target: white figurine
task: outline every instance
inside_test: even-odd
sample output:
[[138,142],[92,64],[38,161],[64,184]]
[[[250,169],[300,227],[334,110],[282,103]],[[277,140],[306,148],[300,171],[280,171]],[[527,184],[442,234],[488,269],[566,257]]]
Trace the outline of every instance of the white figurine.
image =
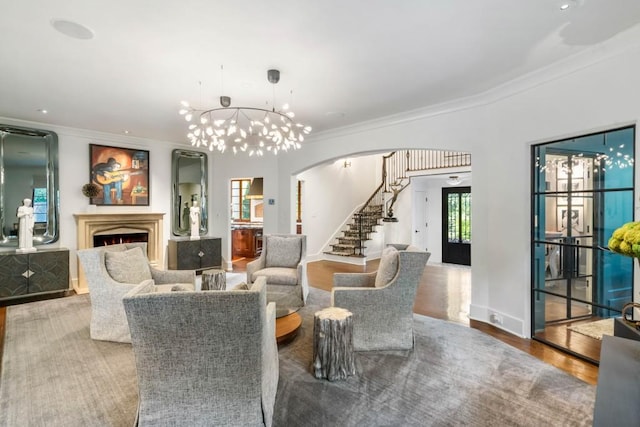
[[193,201],[193,206],[189,208],[190,214],[189,212],[190,223],[191,239],[199,239],[200,237],[199,233],[200,223],[200,208],[197,203],[197,201]]
[[33,245],[33,237],[34,221],[33,208],[31,205],[31,199],[25,198],[23,201],[23,205],[18,208],[17,212],[17,216],[19,220],[19,248],[16,252],[33,252],[37,250]]

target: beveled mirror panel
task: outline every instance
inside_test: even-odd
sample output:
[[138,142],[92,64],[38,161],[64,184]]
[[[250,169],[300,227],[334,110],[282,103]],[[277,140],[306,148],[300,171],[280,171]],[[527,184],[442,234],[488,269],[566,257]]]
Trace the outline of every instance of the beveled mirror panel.
[[57,242],[59,235],[59,200],[58,177],[58,144],[57,135],[50,131],[4,125],[0,126],[0,246],[18,246],[18,226],[17,209],[25,198],[31,199],[34,210],[34,223],[33,242],[35,246]]
[[208,207],[207,194],[208,162],[207,153],[178,149],[172,151],[172,209],[171,222],[172,234],[178,236],[190,236],[190,223],[189,216],[190,208],[196,204],[200,207],[200,235],[206,235],[208,231]]

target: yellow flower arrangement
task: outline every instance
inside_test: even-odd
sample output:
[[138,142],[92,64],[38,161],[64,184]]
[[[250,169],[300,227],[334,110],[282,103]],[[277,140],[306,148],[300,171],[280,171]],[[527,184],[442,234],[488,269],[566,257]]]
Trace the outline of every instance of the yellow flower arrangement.
[[614,231],[608,243],[609,249],[617,253],[631,257],[640,258],[640,222],[629,222]]

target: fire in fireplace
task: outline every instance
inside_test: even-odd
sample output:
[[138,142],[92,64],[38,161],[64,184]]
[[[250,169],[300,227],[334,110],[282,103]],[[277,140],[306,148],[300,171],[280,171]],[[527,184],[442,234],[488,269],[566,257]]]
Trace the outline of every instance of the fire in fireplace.
[[103,246],[126,243],[144,242],[148,242],[148,233],[145,232],[141,233],[136,233],[114,234],[102,234],[93,236],[93,246],[96,247]]

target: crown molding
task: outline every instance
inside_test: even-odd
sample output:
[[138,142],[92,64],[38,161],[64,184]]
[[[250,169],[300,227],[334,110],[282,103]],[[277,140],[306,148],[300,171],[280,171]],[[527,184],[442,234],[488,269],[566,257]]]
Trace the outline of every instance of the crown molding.
[[129,135],[114,134],[100,131],[87,129],[64,126],[50,123],[30,121],[0,116],[0,121],[4,124],[24,127],[44,129],[56,132],[57,134],[80,138],[89,139],[97,142],[101,141],[107,143],[120,143],[129,145],[134,144],[141,147],[146,147],[160,143],[172,146],[182,146],[187,145],[178,142],[145,138]]
[[437,104],[390,115],[318,133],[308,137],[306,141],[310,143],[372,131],[378,129],[401,125],[415,121],[489,105],[531,90],[543,85],[563,78],[580,71],[621,56],[640,52],[640,24],[606,41],[582,50],[542,68],[538,69],[480,93]]

